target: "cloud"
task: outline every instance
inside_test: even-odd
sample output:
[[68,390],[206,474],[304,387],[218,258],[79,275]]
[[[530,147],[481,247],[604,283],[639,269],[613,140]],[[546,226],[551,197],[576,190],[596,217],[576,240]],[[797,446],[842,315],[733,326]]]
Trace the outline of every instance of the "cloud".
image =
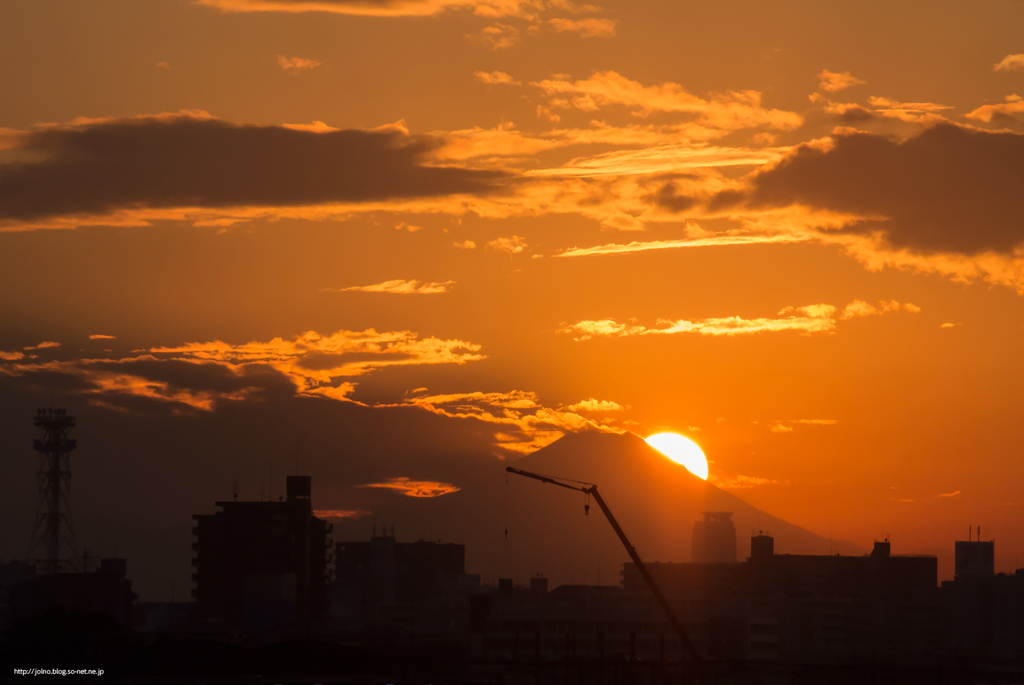
[[558,439],[567,432],[577,432],[589,430],[618,434],[620,430],[577,414],[570,410],[566,411],[545,407],[534,392],[523,391],[505,392],[480,392],[445,394],[411,398],[401,403],[387,406],[415,406],[436,414],[452,418],[470,419],[501,427],[502,432],[496,434],[497,446],[506,451],[519,454],[528,454]]
[[878,308],[862,300],[856,300],[847,304],[839,318],[841,320],[846,320],[851,318],[896,312],[901,310],[913,313],[918,313],[922,309],[911,303],[907,303],[901,304],[895,300],[885,301],[880,301]]
[[[772,433],[789,433],[794,431],[794,425],[801,425],[830,426],[839,424],[839,421],[834,419],[792,419],[790,420],[777,420],[767,421],[766,423]],[[754,421],[755,425],[759,422]]]
[[[888,98],[872,96],[868,98],[869,104],[874,108],[874,112],[884,117],[895,118],[907,122],[914,122],[929,124],[947,121],[945,118],[934,113],[950,109],[953,107],[929,102],[920,102],[912,103],[896,101]],[[855,106],[848,109],[844,114],[854,110]]]
[[388,17],[413,16],[431,16],[450,10],[467,9],[472,10],[474,14],[487,17],[516,16],[534,4],[528,0],[193,0],[196,4],[217,9],[223,12],[274,12],[293,13],[316,12],[350,15]]
[[372,130],[313,131],[282,127],[232,124],[197,111],[122,119],[84,120],[61,126],[47,126],[23,135],[16,150],[25,161],[0,164],[0,221],[9,227],[43,225],[54,216],[73,223],[90,215],[117,219],[118,211],[151,217],[188,218],[189,212],[213,208],[245,215],[245,208],[260,208],[266,212],[339,203],[357,203],[491,192],[504,173],[426,164],[429,155],[444,143],[436,137],[411,135],[399,125]]
[[322,519],[332,519],[336,520],[343,519],[358,519],[371,514],[372,512],[364,510],[313,510],[313,515]]
[[958,490],[953,492],[940,494],[936,497],[942,498],[946,498],[953,497],[960,495],[961,490]]
[[968,118],[1006,128],[1017,128],[1024,125],[1024,99],[1015,94],[1006,96],[1004,103],[981,106],[964,115]]
[[474,241],[470,240],[464,240],[466,241],[452,243],[454,246],[461,249],[475,249],[476,245]]
[[[640,149],[618,150],[587,157],[576,158],[557,168],[527,171],[526,176],[581,176],[678,173],[691,169],[739,166],[758,166],[776,162],[783,158],[785,150],[769,149],[755,150],[740,148],[695,146],[688,143],[678,144],[658,145]],[[633,141],[622,141],[606,140],[610,143],[628,144]]]
[[384,482],[367,484],[359,486],[366,488],[380,488],[394,490],[406,496],[421,498],[432,498],[459,491],[460,488],[450,483],[431,481],[415,481],[405,477],[391,478]]
[[314,331],[308,331],[289,340],[275,338],[268,342],[255,342],[233,345],[219,341],[204,343],[190,343],[182,346],[152,348],[149,352],[155,355],[195,362],[215,362],[235,369],[248,364],[265,364],[289,377],[299,392],[323,395],[343,400],[354,387],[351,383],[340,386],[332,386],[335,379],[358,377],[382,368],[394,366],[446,364],[462,364],[483,359],[479,345],[459,340],[443,340],[433,337],[420,339],[410,331],[382,332],[369,329],[361,332],[342,330],[326,336]]
[[93,334],[88,336],[90,340],[101,340],[116,339],[116,336],[107,335],[101,334]]
[[542,105],[538,105],[536,109],[536,114],[538,118],[543,119],[547,121],[556,123],[561,121],[561,117],[558,115],[553,113],[546,107]]
[[43,349],[52,348],[57,348],[62,345],[58,342],[49,341],[45,341],[33,346],[27,346],[23,348],[26,351]]
[[327,288],[322,290],[333,292],[342,292],[353,291],[379,293],[404,294],[437,294],[447,292],[449,288],[455,281],[421,283],[417,280],[407,280],[395,279],[376,284],[364,286],[358,286],[336,289]]
[[466,39],[472,42],[490,47],[496,51],[502,49],[511,47],[519,41],[520,35],[520,30],[515,26],[499,23],[481,29],[479,35],[466,34]]
[[[861,301],[856,300],[845,307],[843,315],[837,316],[837,307],[827,304],[817,304],[800,307],[786,307],[779,312],[779,318],[758,318],[748,319],[739,316],[708,318],[696,321],[659,319],[655,329],[636,324],[623,324],[611,319],[586,320],[562,327],[556,332],[574,335],[574,341],[588,340],[593,337],[621,337],[641,335],[666,335],[694,333],[707,336],[733,336],[775,332],[796,331],[806,335],[817,333],[834,333],[837,320],[844,320],[852,317],[901,310],[912,312],[920,310],[913,305],[901,305],[894,301],[880,303],[883,308],[868,312],[863,306],[872,307]],[[827,420],[794,420],[789,423],[827,423]]]
[[287,57],[283,55],[277,55],[277,60],[278,64],[282,70],[293,70],[297,73],[301,71],[310,70],[314,69],[323,63],[316,60],[298,57]]
[[614,71],[596,72],[588,79],[571,82],[565,79],[555,78],[532,83],[552,99],[551,106],[592,111],[608,106],[623,106],[639,116],[646,116],[654,112],[668,112],[695,115],[701,123],[713,128],[731,130],[761,126],[789,130],[799,127],[803,120],[797,113],[761,108],[761,94],[755,91],[733,91],[713,95],[709,101],[686,92],[679,84],[670,82],[653,86],[645,86],[638,82],[630,80]]
[[570,411],[576,412],[583,411],[602,413],[622,411],[628,408],[611,401],[598,400],[591,398],[566,407]]
[[379,332],[369,329],[361,332],[341,330],[326,336],[311,330],[288,340],[278,337],[266,342],[231,344],[220,341],[151,348],[120,359],[82,359],[41,363],[6,357],[11,363],[0,365],[0,374],[12,377],[46,374],[67,376],[78,380],[80,393],[111,396],[130,396],[180,404],[199,410],[214,411],[217,402],[256,399],[269,388],[282,393],[320,396],[349,402],[356,386],[354,379],[388,367],[448,364],[460,365],[484,359],[479,345],[458,340],[444,340],[433,337],[421,339],[411,331]]
[[487,84],[521,85],[521,82],[515,79],[508,74],[500,71],[487,72],[479,71],[475,71],[474,74],[477,80]]
[[727,489],[743,489],[766,485],[778,485],[782,484],[778,480],[742,475],[738,475],[728,479],[716,479],[715,484],[719,487]]
[[1024,69],[1024,54],[1012,54],[1006,56],[999,62],[992,67],[996,71],[1006,71],[1004,72],[1018,71]]
[[763,318],[747,319],[737,316],[718,318],[709,318],[693,322],[685,320],[658,320],[658,328],[648,328],[641,325],[619,324],[613,320],[583,321],[562,328],[557,332],[575,335],[574,340],[581,341],[595,336],[618,337],[638,335],[666,335],[692,333],[709,336],[726,336],[749,335],[767,332],[798,331],[805,334],[833,332],[835,327],[835,306],[818,304],[804,307],[787,307],[779,312],[781,318]]
[[0,360],[5,361],[15,361],[23,359],[25,355],[23,352],[7,352],[0,350]]
[[616,33],[616,21],[608,19],[587,18],[576,20],[561,18],[552,18],[548,22],[554,30],[560,32],[572,32],[579,33],[582,38],[595,37],[613,37]]
[[809,239],[809,237],[780,235],[776,236],[719,235],[714,237],[678,240],[635,242],[624,244],[609,244],[587,248],[580,248],[574,247],[553,256],[558,257],[570,257],[624,254],[654,250],[701,247],[785,243],[793,243]]
[[919,135],[899,143],[880,135],[860,134],[839,136],[832,147],[801,146],[779,164],[752,176],[747,206],[756,209],[797,205],[857,216],[842,228],[847,234],[882,235],[890,246],[925,252],[945,252],[975,255],[985,252],[1010,253],[1024,238],[1024,225],[1019,220],[1024,211],[1024,194],[1017,191],[1024,186],[1024,136],[1004,132],[990,133],[943,124],[925,130]]
[[[251,399],[267,388],[267,377],[249,368],[236,373],[226,368],[204,369],[177,360],[161,361],[149,354],[119,359],[102,359],[56,360],[43,363],[31,362],[0,365],[0,374],[12,377],[32,376],[46,379],[46,387],[61,387],[70,392],[107,398],[122,397],[138,398],[181,406],[198,411],[213,411],[216,402]],[[123,410],[103,399],[92,403]]]
[[848,72],[837,73],[826,70],[823,70],[818,76],[820,82],[819,89],[829,92],[836,92],[854,85],[860,85],[866,82],[853,76]]
[[945,322],[940,325],[940,328],[945,329],[953,328],[958,327],[963,325],[961,323],[957,323]]
[[514,234],[511,238],[500,237],[487,243],[487,248],[497,251],[503,251],[512,254],[517,254],[522,252],[527,246],[525,239]]
[[155,64],[156,69],[157,68],[164,69],[170,69],[170,65],[168,62],[164,61],[160,61]]

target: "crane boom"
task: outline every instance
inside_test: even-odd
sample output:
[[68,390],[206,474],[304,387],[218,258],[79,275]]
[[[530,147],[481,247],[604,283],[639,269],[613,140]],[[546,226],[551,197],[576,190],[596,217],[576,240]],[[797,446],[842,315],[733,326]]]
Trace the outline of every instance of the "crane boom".
[[573,485],[552,477],[544,476],[519,469],[509,466],[505,471],[569,489],[579,491],[592,496],[604,514],[663,611],[671,625],[679,637],[687,653],[694,661],[698,662],[702,660],[688,636],[682,624],[675,615],[668,601],[660,590],[623,530],[611,512],[595,484],[587,484]]

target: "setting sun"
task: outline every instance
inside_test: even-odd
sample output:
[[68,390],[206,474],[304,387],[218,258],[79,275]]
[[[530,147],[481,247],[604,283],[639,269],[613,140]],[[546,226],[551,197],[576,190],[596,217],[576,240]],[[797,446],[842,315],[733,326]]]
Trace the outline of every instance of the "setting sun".
[[677,463],[682,465],[695,475],[706,481],[708,475],[708,466],[706,457],[699,446],[691,440],[678,434],[666,432],[650,436],[645,440],[649,445]]

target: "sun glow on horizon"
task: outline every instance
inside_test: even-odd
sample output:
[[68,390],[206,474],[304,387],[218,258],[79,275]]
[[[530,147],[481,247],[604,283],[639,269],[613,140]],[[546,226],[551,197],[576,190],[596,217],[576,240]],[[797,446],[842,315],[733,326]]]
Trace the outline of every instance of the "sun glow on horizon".
[[649,436],[645,440],[649,445],[673,461],[683,466],[689,471],[703,480],[707,480],[709,471],[706,457],[700,447],[693,441],[681,435],[674,433],[666,432]]

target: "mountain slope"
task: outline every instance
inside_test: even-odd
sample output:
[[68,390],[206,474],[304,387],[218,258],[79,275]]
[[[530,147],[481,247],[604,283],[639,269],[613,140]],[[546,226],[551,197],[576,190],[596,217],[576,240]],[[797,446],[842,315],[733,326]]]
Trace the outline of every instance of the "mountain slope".
[[[361,521],[343,521],[335,525],[334,539],[365,539],[372,521],[395,525],[399,540],[425,538],[466,544],[467,571],[481,574],[485,580],[512,576],[523,582],[537,572],[549,576],[552,587],[567,583],[618,583],[621,564],[629,558],[600,510],[593,505],[588,516],[584,514],[585,495],[504,472],[505,462],[472,466],[457,482],[461,491],[432,499],[411,498],[383,492],[371,518]],[[829,540],[759,510],[733,495],[702,480],[657,452],[635,434],[572,433],[513,464],[518,468],[543,474],[595,483],[644,560],[689,561],[692,526],[702,511],[731,511],[736,525],[739,561],[749,554],[749,537],[760,529],[774,536],[778,553],[828,554]],[[865,550],[840,540],[831,547],[842,554],[862,554]]]

